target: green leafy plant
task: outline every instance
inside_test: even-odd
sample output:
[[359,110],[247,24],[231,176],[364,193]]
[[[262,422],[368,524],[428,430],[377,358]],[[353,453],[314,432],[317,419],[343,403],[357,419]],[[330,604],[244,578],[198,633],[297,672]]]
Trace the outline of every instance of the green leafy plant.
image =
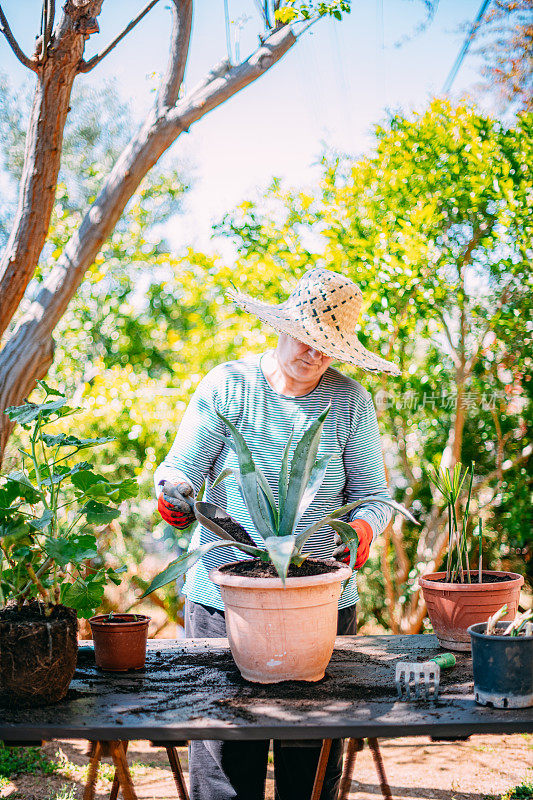
[[[231,438],[222,437],[238,456],[239,469],[227,468],[219,474],[213,486],[232,476],[237,483],[255,529],[263,537],[264,548],[237,542],[230,534],[225,534],[224,540],[208,542],[176,559],[153,580],[143,597],[181,576],[204,555],[214,548],[233,546],[274,566],[284,585],[290,565],[301,566],[308,556],[301,551],[311,535],[328,523],[337,533],[350,550],[349,566],[353,569],[356,557],[358,541],[354,529],[339,518],[353,509],[373,499],[373,494],[355,502],[346,504],[318,521],[296,536],[295,531],[303,515],[314,499],[323,481],[330,456],[317,457],[321,435],[325,420],[330,410],[329,405],[307,429],[297,444],[289,467],[289,457],[292,433],[285,447],[280,467],[277,504],[266,477],[254,461],[250,450],[243,436],[233,424],[221,414],[217,414],[231,432]],[[398,511],[411,521],[418,524],[406,508],[393,501],[380,496],[379,501]],[[217,509],[224,514],[224,509]]]
[[[431,481],[444,497],[446,501],[448,514],[448,547],[446,573],[446,582],[472,582],[472,573],[468,551],[467,532],[470,504],[474,474],[474,462],[463,471],[463,466],[459,461],[452,469],[441,467],[439,471],[434,470],[433,475],[429,476]],[[468,476],[470,476],[465,510],[462,520],[458,519],[458,509],[462,488]],[[479,542],[479,552],[478,581],[482,583],[482,535],[481,520],[479,520],[478,538]]]
[[120,583],[119,570],[94,565],[93,561],[99,557],[94,527],[108,523],[120,515],[117,504],[136,495],[138,488],[136,480],[130,477],[114,482],[97,473],[87,460],[74,460],[78,453],[111,441],[111,437],[80,438],[72,434],[48,432],[50,425],[79,411],[68,406],[66,396],[40,380],[38,385],[44,394],[43,402],[39,404],[27,401],[23,405],[8,408],[5,413],[28,432],[28,448],[20,448],[21,467],[4,476],[0,485],[0,605],[14,600],[19,608],[32,599],[40,599],[44,604],[46,613],[50,613],[53,605],[60,603],[75,608],[80,616],[89,618],[100,603],[106,582]]
[[297,0],[288,0],[285,4],[275,10],[275,19],[278,23],[285,24],[303,20],[308,21],[313,21],[324,16],[330,16],[341,21],[343,13],[348,14],[351,10],[351,4],[350,0],[334,0],[314,2],[297,2]]
[[44,755],[38,747],[9,747],[0,742],[0,779],[4,778],[8,779],[15,775],[22,773],[29,773],[33,774],[37,772],[48,774],[56,772],[59,766],[59,762],[51,759]]
[[533,780],[526,779],[520,784],[501,795],[501,800],[531,800],[533,797]]

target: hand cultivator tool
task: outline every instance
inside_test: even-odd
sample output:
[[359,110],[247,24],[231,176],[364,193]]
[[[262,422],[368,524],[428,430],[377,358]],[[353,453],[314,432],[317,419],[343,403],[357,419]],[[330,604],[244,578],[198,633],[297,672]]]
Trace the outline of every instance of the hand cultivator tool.
[[450,653],[443,653],[423,663],[402,661],[396,664],[395,680],[399,698],[408,701],[412,699],[431,700],[437,700],[439,690],[441,669],[449,668],[455,665],[456,661],[455,656]]

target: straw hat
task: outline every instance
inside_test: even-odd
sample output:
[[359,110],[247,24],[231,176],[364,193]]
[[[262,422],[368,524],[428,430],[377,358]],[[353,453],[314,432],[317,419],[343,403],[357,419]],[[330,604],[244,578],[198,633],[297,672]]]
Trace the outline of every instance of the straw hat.
[[319,266],[306,272],[286,301],[277,305],[264,303],[236,290],[227,292],[238,305],[268,323],[271,327],[311,346],[336,360],[356,365],[369,372],[382,372],[399,376],[400,370],[396,365],[368,351],[360,342],[354,332],[362,303],[362,292],[353,281],[340,274]]

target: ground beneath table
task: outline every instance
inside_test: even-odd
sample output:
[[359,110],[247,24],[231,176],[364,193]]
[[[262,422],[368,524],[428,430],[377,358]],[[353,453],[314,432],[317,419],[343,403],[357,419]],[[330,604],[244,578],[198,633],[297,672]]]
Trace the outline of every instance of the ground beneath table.
[[[393,796],[397,800],[483,800],[494,797],[520,783],[533,772],[533,736],[517,734],[502,736],[474,736],[462,743],[433,742],[427,737],[381,740],[381,748]],[[61,765],[53,775],[19,775],[0,790],[0,797],[12,800],[81,800],[87,771],[86,742],[63,740],[45,744],[43,750],[49,757],[58,759]],[[165,751],[140,741],[130,743],[128,757],[139,800],[170,800],[177,796]],[[367,746],[358,756],[349,800],[373,800],[380,795],[370,751]],[[105,762],[101,769],[97,797],[108,797],[113,773],[111,765]],[[273,800],[273,769],[270,763],[267,785],[266,800]],[[187,749],[179,748],[180,759],[187,777]]]

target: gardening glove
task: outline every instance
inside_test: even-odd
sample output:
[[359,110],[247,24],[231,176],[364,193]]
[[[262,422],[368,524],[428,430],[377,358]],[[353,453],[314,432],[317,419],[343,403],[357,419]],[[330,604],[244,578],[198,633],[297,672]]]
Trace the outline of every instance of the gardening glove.
[[174,527],[182,529],[187,527],[192,523],[195,518],[194,509],[194,492],[192,487],[187,482],[181,482],[174,484],[167,480],[163,480],[158,484],[163,488],[158,499],[158,511],[165,522]]
[[[361,519],[357,519],[348,523],[358,535],[358,544],[356,560],[354,566],[354,570],[358,570],[367,562],[369,555],[370,545],[373,539],[373,532],[369,523]],[[348,546],[342,542],[341,537],[335,533],[334,542],[337,546],[333,553],[333,557],[339,561],[348,564],[350,559],[350,552]]]

